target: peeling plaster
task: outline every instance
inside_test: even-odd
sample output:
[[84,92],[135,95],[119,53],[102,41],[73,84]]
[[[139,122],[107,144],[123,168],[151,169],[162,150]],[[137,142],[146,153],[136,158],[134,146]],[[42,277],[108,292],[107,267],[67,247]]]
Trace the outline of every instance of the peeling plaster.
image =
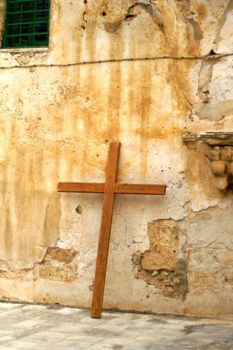
[[[52,4],[50,47],[45,49],[1,50],[0,58],[1,118],[0,139],[1,145],[0,156],[1,215],[0,274],[1,280],[0,297],[5,299],[55,303],[85,307],[90,306],[102,203],[102,195],[68,194],[56,194],[57,181],[103,182],[109,143],[115,139],[122,142],[118,181],[126,183],[164,183],[168,186],[166,196],[153,198],[141,196],[116,196],[105,296],[105,307],[141,311],[209,316],[232,314],[232,250],[232,191],[223,194],[216,190],[206,147],[188,148],[182,141],[182,132],[232,131],[232,37],[231,33],[232,9],[229,1],[220,0],[211,5],[206,1],[173,1],[97,0],[65,2],[54,0]],[[156,251],[148,226],[169,222],[177,228],[176,252],[169,256],[175,244],[168,233],[168,242],[162,250]],[[173,257],[173,266],[166,265],[166,257]],[[143,269],[143,258],[149,257]]]

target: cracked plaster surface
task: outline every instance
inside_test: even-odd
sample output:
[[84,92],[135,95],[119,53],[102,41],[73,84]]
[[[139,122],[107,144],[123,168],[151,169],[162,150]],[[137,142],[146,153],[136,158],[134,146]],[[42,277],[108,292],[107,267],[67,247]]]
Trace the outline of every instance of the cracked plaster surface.
[[[205,149],[198,145],[196,149],[189,149],[182,143],[181,136],[184,131],[196,132],[216,130],[232,130],[233,106],[232,51],[232,2],[224,0],[202,1],[163,1],[123,1],[91,0],[84,2],[53,0],[52,5],[50,48],[43,50],[0,50],[0,63],[1,111],[0,116],[1,226],[0,258],[1,274],[0,298],[4,298],[85,306],[90,304],[102,200],[102,195],[56,194],[57,181],[104,182],[106,159],[110,140],[122,141],[119,170],[119,181],[127,183],[167,183],[167,195],[163,198],[155,198],[132,196],[117,196],[115,203],[105,298],[105,307],[131,310],[208,315],[232,314],[232,231],[230,219],[232,215],[232,192],[223,194],[216,191]],[[157,224],[160,220],[167,220],[178,226],[178,245],[173,270],[180,259],[184,260],[188,289],[183,293],[164,292],[163,278],[159,283],[153,283],[156,269],[142,278],[135,278],[139,267],[131,263],[135,252],[150,252],[150,235],[147,223]],[[50,248],[78,252],[71,262],[45,261]],[[164,261],[169,257],[169,249],[164,249]],[[175,276],[171,275],[173,286]]]

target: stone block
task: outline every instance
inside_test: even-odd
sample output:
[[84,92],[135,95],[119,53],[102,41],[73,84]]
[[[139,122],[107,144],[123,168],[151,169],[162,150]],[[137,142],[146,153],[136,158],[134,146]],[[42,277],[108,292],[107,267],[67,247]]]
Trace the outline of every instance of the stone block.
[[231,265],[233,266],[233,251],[231,250],[227,251],[226,251],[220,255],[219,254],[218,260],[219,258],[220,263],[226,266]]
[[44,265],[40,265],[39,268],[39,277],[46,280],[56,281],[65,282],[73,282],[78,279],[77,278],[77,267],[68,265],[59,267],[60,266]]
[[148,233],[150,241],[150,249],[146,251],[143,255],[141,264],[143,269],[150,271],[164,269],[170,270],[174,270],[176,266],[177,258],[178,243],[179,239],[178,235],[179,233],[178,229],[178,225],[176,221],[168,220],[159,220],[149,224]]
[[227,168],[226,163],[224,161],[218,160],[216,160],[211,162],[211,169],[214,175],[217,176],[224,176],[226,174]]
[[221,148],[220,156],[221,160],[225,161],[229,161],[233,160],[233,148],[230,146],[226,146]]
[[226,282],[232,285],[233,285],[233,271],[225,271],[225,278]]
[[215,161],[220,159],[220,147],[216,146],[217,147],[211,147],[209,153],[209,157],[211,161]]
[[216,188],[218,188],[220,190],[226,190],[229,184],[228,181],[228,177],[226,176],[222,177],[215,177],[214,181]]
[[58,247],[50,247],[47,249],[47,253],[45,259],[47,261],[51,260],[55,260],[61,263],[67,263],[67,264],[71,262],[76,255],[78,253],[72,249],[62,249]]
[[11,271],[11,270],[6,271],[0,270],[0,278],[12,280],[32,280],[33,278],[33,270],[27,269],[22,269],[20,270]]
[[233,161],[229,163],[228,166],[228,171],[231,176],[233,176]]

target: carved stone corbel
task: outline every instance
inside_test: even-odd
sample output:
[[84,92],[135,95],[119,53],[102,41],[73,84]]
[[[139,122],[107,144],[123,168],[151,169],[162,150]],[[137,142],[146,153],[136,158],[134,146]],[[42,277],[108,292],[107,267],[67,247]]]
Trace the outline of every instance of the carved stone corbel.
[[220,190],[224,191],[232,188],[233,182],[233,132],[202,132],[198,134],[193,133],[189,133],[183,134],[182,139],[186,144],[188,148],[195,148],[198,142],[203,141],[208,147],[207,156],[210,162],[211,171],[214,177],[214,182],[216,187]]

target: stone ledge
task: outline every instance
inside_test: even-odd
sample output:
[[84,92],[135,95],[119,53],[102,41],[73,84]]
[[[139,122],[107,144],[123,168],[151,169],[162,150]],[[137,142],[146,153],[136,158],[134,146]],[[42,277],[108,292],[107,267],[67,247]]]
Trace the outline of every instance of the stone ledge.
[[3,53],[9,53],[13,55],[18,54],[30,54],[39,53],[50,52],[49,47],[27,47],[25,48],[0,48],[0,54]]
[[233,146],[233,132],[221,131],[214,131],[212,132],[211,132],[189,133],[189,132],[182,135],[182,141],[188,145],[192,145],[198,141],[198,140],[202,140],[203,141],[210,146]]

